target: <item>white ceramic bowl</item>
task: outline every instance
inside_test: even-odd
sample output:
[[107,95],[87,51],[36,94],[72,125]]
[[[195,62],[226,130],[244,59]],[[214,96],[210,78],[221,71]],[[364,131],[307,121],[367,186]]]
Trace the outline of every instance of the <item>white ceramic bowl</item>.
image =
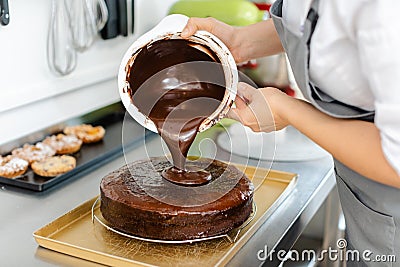
[[[123,104],[130,115],[139,123],[146,128],[154,132],[157,132],[156,126],[148,117],[143,114],[134,106],[128,93],[129,83],[126,79],[127,75],[127,70],[129,70],[133,63],[137,54],[141,48],[159,40],[166,39],[181,39],[180,34],[189,19],[185,15],[174,14],[166,17],[156,26],[151,30],[143,35],[134,42],[125,53],[120,66],[118,76],[118,87],[120,96]],[[226,88],[224,97],[220,105],[214,113],[204,120],[199,129],[200,133],[215,124],[226,115],[233,103],[236,96],[237,91],[238,75],[236,65],[233,56],[225,45],[216,37],[210,33],[205,31],[199,31],[187,40],[203,45],[213,51],[218,57],[222,65],[225,78]]]

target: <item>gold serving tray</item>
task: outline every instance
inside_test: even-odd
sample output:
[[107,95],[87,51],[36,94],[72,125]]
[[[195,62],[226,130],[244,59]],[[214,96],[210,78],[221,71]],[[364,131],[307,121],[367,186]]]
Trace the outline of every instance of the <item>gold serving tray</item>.
[[[190,265],[197,266],[218,266],[226,264],[240,248],[244,245],[260,226],[283,201],[292,190],[297,179],[296,174],[258,168],[250,166],[235,165],[240,169],[252,180],[255,187],[254,200],[257,206],[257,211],[252,221],[242,230],[234,243],[225,238],[216,239],[189,244],[162,244],[137,240],[119,235],[108,230],[98,223],[92,221],[91,212],[92,206],[98,196],[86,202],[33,233],[35,239],[40,246],[69,255],[110,266],[186,266]],[[94,212],[100,215],[99,204]]]

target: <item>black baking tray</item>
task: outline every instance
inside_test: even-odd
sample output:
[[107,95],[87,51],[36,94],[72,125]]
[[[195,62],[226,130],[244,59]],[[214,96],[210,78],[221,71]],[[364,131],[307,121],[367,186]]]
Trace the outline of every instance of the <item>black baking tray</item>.
[[[94,169],[98,166],[114,159],[122,154],[124,150],[126,151],[140,145],[143,140],[154,133],[146,130],[129,116],[125,116],[125,110],[122,104],[119,102],[84,115],[47,128],[3,145],[0,148],[0,154],[5,155],[9,154],[12,149],[19,147],[26,143],[33,144],[42,140],[47,136],[61,132],[65,126],[86,123],[91,124],[95,126],[100,125],[105,128],[106,133],[102,141],[91,144],[83,144],[79,152],[72,155],[76,158],[76,168],[64,174],[53,177],[44,177],[37,175],[30,169],[22,176],[11,179],[0,176],[0,183],[30,190],[37,191],[43,191],[61,182],[71,178],[81,176]],[[122,131],[124,128],[124,140],[122,140]]]

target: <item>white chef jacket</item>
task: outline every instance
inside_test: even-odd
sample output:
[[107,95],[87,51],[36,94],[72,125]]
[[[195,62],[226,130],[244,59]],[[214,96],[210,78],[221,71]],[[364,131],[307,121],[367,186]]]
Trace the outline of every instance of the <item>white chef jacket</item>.
[[[375,110],[375,123],[380,131],[382,147],[386,157],[400,176],[400,21],[400,0],[320,0],[319,13],[319,19],[313,35],[310,47],[310,63],[309,67],[310,79],[325,93],[342,102],[368,111]],[[310,7],[312,0],[284,0],[283,5],[282,17],[285,24],[292,32],[298,35],[302,34],[303,25]]]

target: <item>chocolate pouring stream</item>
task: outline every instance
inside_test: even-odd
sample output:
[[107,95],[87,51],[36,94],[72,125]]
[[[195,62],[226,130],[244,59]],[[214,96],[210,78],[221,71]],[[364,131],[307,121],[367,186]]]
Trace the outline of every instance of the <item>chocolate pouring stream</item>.
[[195,138],[201,123],[217,109],[225,95],[225,81],[223,69],[216,54],[204,46],[185,40],[175,40],[160,40],[143,47],[137,54],[134,62],[127,75],[130,87],[128,91],[134,104],[140,111],[154,122],[160,135],[167,145],[171,153],[174,167],[164,170],[163,177],[172,182],[183,185],[203,185],[212,179],[210,173],[186,165],[186,159],[189,149]]

